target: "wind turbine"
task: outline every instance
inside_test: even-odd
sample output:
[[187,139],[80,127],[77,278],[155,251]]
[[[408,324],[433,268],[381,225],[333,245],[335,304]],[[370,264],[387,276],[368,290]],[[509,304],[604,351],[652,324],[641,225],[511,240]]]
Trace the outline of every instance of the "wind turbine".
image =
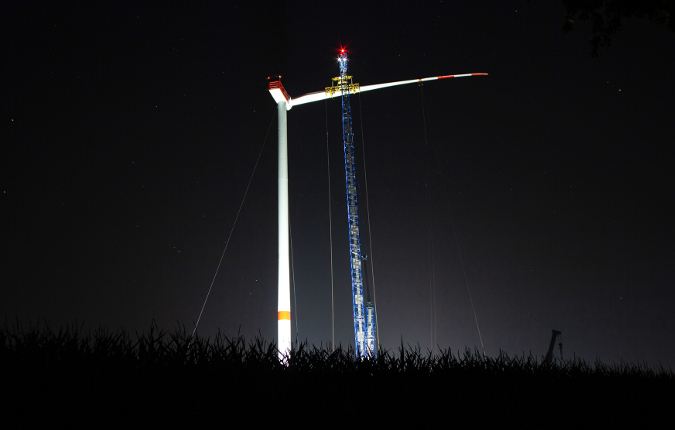
[[[288,171],[287,140],[287,112],[293,107],[313,102],[345,96],[352,94],[396,86],[442,79],[487,75],[487,73],[468,73],[470,74],[447,75],[363,86],[350,83],[344,78],[338,78],[338,86],[328,87],[324,90],[306,94],[294,99],[290,97],[279,80],[269,82],[269,91],[277,104],[278,114],[278,262],[278,343],[279,359],[284,362],[289,355],[291,348],[291,330],[289,228]],[[358,299],[354,291],[355,334],[357,351],[366,351],[364,343],[359,350],[359,344],[364,342],[362,333],[358,333],[361,324],[357,322],[357,313],[356,304]],[[342,48],[338,60],[342,68],[343,63],[346,71],[347,53]],[[352,266],[352,280],[354,284],[354,271]]]

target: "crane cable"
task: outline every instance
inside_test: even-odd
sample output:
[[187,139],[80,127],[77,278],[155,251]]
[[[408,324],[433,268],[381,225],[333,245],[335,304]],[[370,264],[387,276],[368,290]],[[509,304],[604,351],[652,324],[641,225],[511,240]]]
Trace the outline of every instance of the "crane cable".
[[294,271],[293,247],[292,236],[291,221],[289,215],[289,229],[290,249],[291,271],[293,286],[294,307],[294,311],[293,313],[295,317],[296,339],[297,344],[299,334],[297,318],[297,304],[296,287]]
[[375,288],[374,261],[374,256],[372,241],[370,216],[369,205],[369,198],[366,167],[365,148],[365,142],[363,128],[361,100],[361,94],[359,91],[359,109],[360,123],[363,160],[364,180],[366,195],[366,208],[368,228],[369,244],[371,272],[373,297],[373,304],[375,316],[375,322],[377,342],[375,349],[377,350],[380,344],[379,335],[379,328],[377,314],[377,310]]
[[197,328],[203,313],[204,309],[209,297],[220,267],[234,230],[246,198],[248,192],[254,176],[262,154],[274,120],[276,117],[277,111],[275,108],[275,112],[268,128],[264,141],[257,158],[250,178],[233,224],[224,248],[208,291],[193,330],[191,338],[194,338]]
[[[441,180],[445,198],[447,204],[454,236],[463,272],[472,310],[483,352],[483,357],[485,357],[485,350],[478,322],[474,304],[472,298],[467,275],[460,247],[452,213],[447,190],[442,172],[440,163],[434,140],[432,138],[432,147]],[[420,85],[420,91],[421,93],[423,116],[425,111],[422,85]],[[425,136],[426,134],[426,123],[425,125]]]
[[326,139],[327,161],[328,185],[328,203],[329,225],[330,238],[331,282],[331,305],[332,327],[332,350],[335,351],[334,308],[334,278],[333,255],[332,228],[332,211],[331,209],[332,203],[330,179],[330,164],[329,147],[328,124],[327,99],[325,105],[325,117]]
[[[428,145],[426,121],[426,115],[423,107],[422,112],[424,131],[425,149],[424,153],[425,157],[425,192],[427,209],[429,257],[430,307],[430,322],[431,354],[433,354],[437,341],[437,310],[436,299],[435,276],[435,267],[433,257],[433,225],[431,209],[431,203],[429,193],[429,176]],[[421,91],[422,103],[422,108],[424,105],[423,94]],[[422,82],[418,85],[422,88]]]

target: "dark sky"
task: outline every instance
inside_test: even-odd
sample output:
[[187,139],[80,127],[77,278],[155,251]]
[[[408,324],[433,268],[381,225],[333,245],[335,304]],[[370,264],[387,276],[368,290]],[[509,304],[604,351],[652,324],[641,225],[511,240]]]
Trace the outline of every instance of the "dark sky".
[[[339,9],[310,2],[213,2],[209,5],[163,1],[159,7],[120,2],[59,6],[54,2],[13,2],[2,13],[2,117],[2,271],[0,313],[9,323],[47,318],[56,327],[72,322],[147,331],[153,319],[167,331],[196,321],[264,141],[263,153],[200,324],[199,333],[276,337],[276,106],[267,89],[267,76],[279,74],[291,97],[323,89],[338,72],[335,50],[344,44],[350,51],[350,74],[362,85],[448,74],[486,72],[490,75],[380,90],[352,98],[358,158],[366,151],[372,243],[368,245],[363,192],[361,202],[364,253],[373,256],[381,344],[390,350],[404,342],[430,348],[434,307],[437,344],[454,350],[481,346],[464,276],[465,271],[487,355],[545,353],[552,329],[561,330],[565,355],[614,362],[621,360],[675,366],[675,291],[672,210],[674,191],[673,163],[675,34],[650,23],[629,19],[608,49],[591,58],[590,25],[578,25],[570,35],[562,34],[564,10],[559,1],[443,2],[340,2]],[[331,340],[331,297],[326,130],[329,135],[335,279],[335,342],[353,343],[343,159],[339,101],[294,107],[288,114],[291,215],[299,338],[317,344]],[[426,110],[426,146],[422,105]]]

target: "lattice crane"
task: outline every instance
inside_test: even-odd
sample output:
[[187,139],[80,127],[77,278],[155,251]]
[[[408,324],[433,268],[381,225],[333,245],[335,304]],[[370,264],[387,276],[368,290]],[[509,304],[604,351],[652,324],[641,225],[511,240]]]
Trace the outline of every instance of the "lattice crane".
[[350,98],[350,93],[355,93],[359,91],[359,85],[352,82],[352,77],[348,75],[348,61],[347,54],[343,48],[338,58],[340,69],[340,76],[332,79],[337,84],[326,88],[326,94],[334,95],[338,91],[342,97],[342,121],[346,182],[346,190],[348,206],[348,218],[353,309],[354,326],[356,353],[358,357],[376,356],[377,351],[376,340],[376,327],[375,308],[373,303],[364,301],[363,257],[361,251],[358,206],[357,179]]

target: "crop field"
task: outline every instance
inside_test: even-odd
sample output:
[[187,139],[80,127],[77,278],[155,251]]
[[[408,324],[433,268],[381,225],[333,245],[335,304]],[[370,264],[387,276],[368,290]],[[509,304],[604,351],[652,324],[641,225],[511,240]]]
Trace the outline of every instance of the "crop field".
[[146,333],[112,332],[103,328],[91,330],[73,326],[56,330],[44,323],[27,327],[19,325],[0,329],[0,379],[2,383],[2,418],[9,428],[67,425],[77,428],[245,428],[269,425],[285,427],[344,428],[348,426],[387,428],[417,427],[494,426],[552,427],[556,428],[623,427],[674,424],[675,376],[672,370],[627,363],[612,365],[575,359],[544,364],[541,356],[513,356],[484,357],[476,351],[443,351],[432,356],[410,345],[380,352],[377,359],[357,361],[352,349],[317,347],[298,342],[284,364],[279,362],[275,345],[258,338],[248,342],[241,337],[191,338],[185,330],[166,332],[153,326]]

